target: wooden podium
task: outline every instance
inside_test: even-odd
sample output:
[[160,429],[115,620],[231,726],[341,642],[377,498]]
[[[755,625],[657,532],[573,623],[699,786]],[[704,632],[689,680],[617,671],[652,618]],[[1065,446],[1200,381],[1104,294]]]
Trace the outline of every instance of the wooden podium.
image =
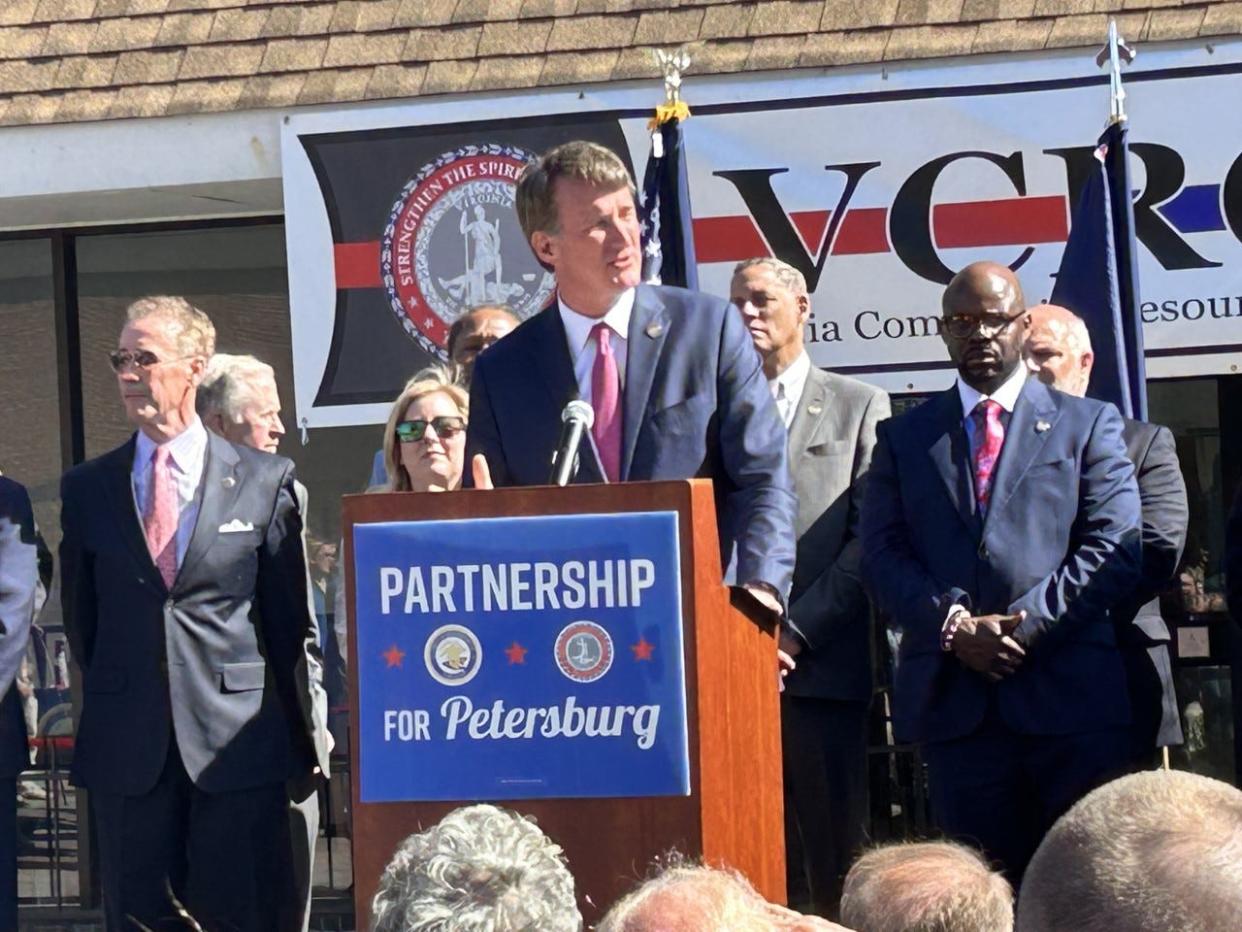
[[[785,882],[779,706],[775,636],[731,604],[729,589],[722,584],[712,484],[705,479],[671,482],[514,488],[435,494],[392,493],[346,496],[343,511],[350,658],[357,658],[353,530],[356,525],[381,522],[664,511],[678,514],[686,697],[691,793],[686,797],[503,800],[496,804],[534,817],[541,829],[565,851],[585,921],[595,920],[647,873],[654,858],[672,850],[737,868],[771,901],[784,903]],[[481,800],[450,802],[363,803],[360,799],[358,684],[351,665],[352,846],[357,929],[369,927],[369,905],[385,865],[403,838],[431,826],[452,810]]]

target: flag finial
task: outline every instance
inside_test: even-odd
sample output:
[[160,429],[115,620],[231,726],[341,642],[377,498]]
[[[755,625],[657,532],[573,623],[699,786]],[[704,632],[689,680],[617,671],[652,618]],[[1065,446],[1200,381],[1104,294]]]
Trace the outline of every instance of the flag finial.
[[689,107],[681,98],[680,90],[684,74],[692,60],[687,45],[682,45],[671,51],[660,49],[652,49],[653,53],[663,73],[665,99],[663,104],[657,106],[655,115],[650,124],[652,129],[674,118],[682,120],[687,119],[690,115]]
[[1119,34],[1115,20],[1110,19],[1107,43],[1096,56],[1097,65],[1103,67],[1107,61],[1110,72],[1110,86],[1111,98],[1109,123],[1113,124],[1126,121],[1125,104],[1125,93],[1121,76],[1121,65],[1123,61],[1128,64],[1133,62],[1137,53]]

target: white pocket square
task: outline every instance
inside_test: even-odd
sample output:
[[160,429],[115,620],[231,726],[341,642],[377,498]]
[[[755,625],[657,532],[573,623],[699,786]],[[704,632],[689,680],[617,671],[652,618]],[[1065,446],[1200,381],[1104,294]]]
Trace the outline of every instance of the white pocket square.
[[253,531],[255,526],[249,522],[243,522],[237,518],[231,521],[218,527],[218,533],[233,533]]

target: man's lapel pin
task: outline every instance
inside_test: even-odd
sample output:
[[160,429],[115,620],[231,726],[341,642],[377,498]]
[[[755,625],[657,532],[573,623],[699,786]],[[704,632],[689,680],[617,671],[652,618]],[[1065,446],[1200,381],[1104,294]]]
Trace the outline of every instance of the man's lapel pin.
[[663,325],[659,322],[653,322],[646,325],[645,332],[647,336],[654,339],[659,337],[663,331]]
[[1047,421],[1041,419],[1036,422],[1035,429],[1037,433],[1042,433],[1047,431],[1051,428],[1051,424]]
[[813,403],[806,408],[808,415],[819,415],[823,409],[821,404]]
[[233,488],[237,481],[231,476],[227,476],[222,479],[222,483],[224,488],[229,489]]

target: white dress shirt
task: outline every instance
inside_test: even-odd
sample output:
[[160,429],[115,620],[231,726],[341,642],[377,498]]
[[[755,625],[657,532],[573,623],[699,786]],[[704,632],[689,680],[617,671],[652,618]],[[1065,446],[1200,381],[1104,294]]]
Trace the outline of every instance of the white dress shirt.
[[[199,511],[197,491],[202,479],[208,438],[206,430],[200,419],[195,417],[192,423],[181,433],[164,444],[168,448],[177,490],[178,510],[178,523],[176,535],[176,552],[178,569],[183,564]],[[140,526],[152,492],[152,472],[156,443],[140,430],[137,434],[135,454],[131,474],[131,483]]]
[[622,391],[626,380],[627,341],[629,326],[635,298],[635,291],[631,288],[621,293],[613,305],[602,318],[595,318],[584,315],[571,308],[558,296],[558,309],[566,332],[568,345],[580,398],[587,403],[592,403],[592,374],[597,351],[597,344],[591,334],[592,329],[602,321],[613,331],[610,342],[617,366]]
[[990,395],[984,395],[964,382],[959,375],[956,384],[962,405],[964,426],[970,445],[973,471],[973,457],[976,450],[976,419],[971,415],[981,401],[989,399],[996,401],[1002,408],[1002,422],[1006,428],[1028,374],[1025,365],[1019,364],[1009,378]]
[[800,402],[811,367],[811,361],[804,350],[786,369],[774,378],[769,380],[769,387],[786,428],[790,428]]
[[[974,456],[976,449],[976,421],[972,414],[981,401],[989,399],[996,401],[1002,408],[1002,422],[1006,428],[1028,374],[1025,365],[1019,364],[1009,378],[990,395],[984,395],[964,382],[959,375],[956,384],[963,411],[963,422],[971,452],[971,461],[970,465],[973,485]],[[957,613],[965,610],[964,606],[955,603],[948,611],[943,627],[947,627]]]

